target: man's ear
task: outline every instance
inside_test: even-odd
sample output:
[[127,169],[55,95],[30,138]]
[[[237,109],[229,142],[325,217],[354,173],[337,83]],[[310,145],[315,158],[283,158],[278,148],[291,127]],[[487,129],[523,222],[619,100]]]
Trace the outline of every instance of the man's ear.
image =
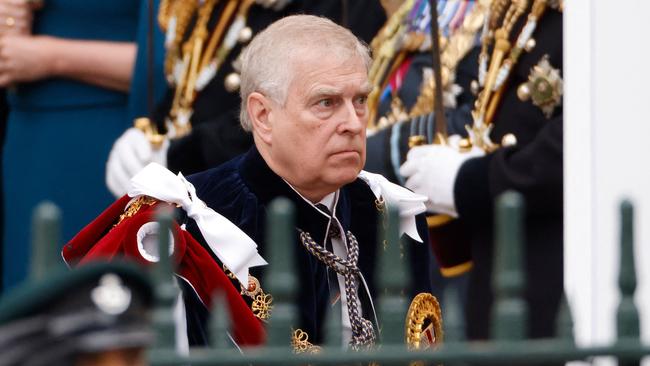
[[249,117],[251,121],[253,132],[259,136],[266,144],[271,144],[272,128],[272,123],[270,119],[270,115],[272,111],[271,101],[261,93],[255,92],[248,95],[247,104],[247,109]]

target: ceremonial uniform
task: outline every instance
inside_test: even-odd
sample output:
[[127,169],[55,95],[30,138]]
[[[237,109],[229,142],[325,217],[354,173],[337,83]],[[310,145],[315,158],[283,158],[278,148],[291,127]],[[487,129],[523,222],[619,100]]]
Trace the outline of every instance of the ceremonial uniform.
[[[405,161],[411,136],[423,136],[423,143],[432,143],[436,131],[433,94],[434,88],[430,28],[430,10],[428,1],[419,0],[405,2],[387,22],[371,43],[375,54],[386,54],[385,59],[377,58],[374,62],[376,70],[374,83],[379,91],[370,105],[374,118],[370,127],[372,133],[368,138],[369,155],[364,169],[382,174],[394,182],[403,184],[404,180],[398,171],[401,164]],[[481,23],[487,9],[486,1],[460,1],[456,2],[438,1],[437,6],[438,20],[442,43],[440,52],[443,63],[443,94],[448,135],[466,135],[465,126],[471,122],[471,111],[475,98],[470,85],[477,76],[476,64],[479,49],[475,47],[478,43]],[[385,71],[380,71],[382,63],[386,63]]]
[[[375,95],[376,100],[369,103],[375,117],[370,126],[372,133],[368,138],[368,156],[365,169],[385,176],[392,181],[404,185],[405,179],[399,172],[399,168],[404,162],[414,139],[420,144],[433,143],[440,128],[438,115],[434,105],[434,91],[433,52],[440,52],[443,103],[447,135],[466,135],[465,126],[471,123],[471,113],[476,97],[471,88],[471,81],[477,78],[477,60],[481,26],[489,5],[489,1],[435,1],[440,40],[439,48],[432,52],[431,31],[431,11],[428,0],[405,1],[390,18],[371,44],[376,55],[384,55],[374,60],[374,84],[381,92]],[[465,293],[467,278],[447,269],[450,261],[438,263],[442,258],[438,255],[438,261],[433,263],[434,294],[441,299],[446,289],[451,286],[457,288],[459,293]],[[457,243],[468,240],[461,220],[454,220],[452,224],[441,227],[432,227],[429,235],[432,247],[437,250],[442,242]]]
[[561,102],[557,104],[551,114],[547,114],[530,100],[522,101],[516,93],[522,84],[526,84],[535,67],[547,56],[549,63],[561,73],[563,56],[562,43],[562,13],[550,8],[539,23],[533,36],[536,44],[531,51],[522,55],[512,74],[509,86],[504,93],[503,98],[494,118],[493,141],[500,141],[508,133],[516,135],[517,145],[499,149],[485,157],[468,160],[461,167],[454,186],[455,200],[459,215],[468,223],[472,234],[472,252],[474,268],[471,276],[467,315],[468,335],[474,339],[485,339],[488,334],[492,294],[491,287],[493,252],[493,207],[495,199],[502,192],[513,189],[523,194],[526,206],[525,227],[525,259],[526,297],[529,307],[529,336],[534,337],[551,336],[555,334],[555,319],[563,289],[563,193],[562,132],[563,118]]
[[[288,197],[296,207],[296,226],[299,231],[308,233],[316,243],[325,243],[329,219],[325,214],[300,196],[284,181],[269,168],[256,150],[252,149],[247,153],[220,167],[188,178],[197,187],[197,194],[205,200],[206,204],[227,217],[258,243],[261,253],[267,252],[264,233],[267,206],[275,197]],[[377,219],[378,213],[375,196],[363,179],[358,180],[342,187],[339,191],[335,214],[344,234],[349,231],[355,236],[359,244],[359,269],[369,287],[369,294],[360,286],[359,291],[364,317],[374,321],[376,315],[370,305],[373,297],[377,294],[374,284],[377,253]],[[331,294],[328,287],[328,268],[301,245],[301,239],[296,235],[294,258],[299,280],[298,293],[301,329],[309,334],[314,343],[322,343],[324,317],[329,301],[336,294]],[[414,295],[421,292],[430,292],[431,287],[430,266],[431,255],[428,246],[405,237],[404,247],[409,249],[410,257],[409,265],[412,279],[409,294]],[[426,241],[426,231],[424,222],[421,216],[418,222],[419,235]],[[193,223],[188,223],[188,232],[197,233]]]
[[[469,339],[486,339],[489,335],[492,300],[494,202],[498,195],[508,190],[521,192],[526,202],[524,263],[528,309],[528,337],[553,337],[556,316],[563,288],[563,258],[562,137],[562,25],[561,2],[534,1],[522,8],[504,1],[496,1],[491,4],[491,17],[486,20],[482,51],[479,57],[478,83],[482,88],[473,111],[473,121],[470,133],[471,151],[457,150],[447,146],[424,146],[413,149],[400,171],[409,177],[405,185],[429,197],[429,206],[462,218],[470,235],[471,259],[473,263],[468,294],[466,321]],[[436,175],[426,173],[436,166]]]
[[[248,287],[242,287],[242,296],[239,295],[240,281],[225,267],[215,246],[209,243],[195,219],[187,216],[188,210],[179,211],[181,215],[174,226],[174,249],[184,295],[189,343],[196,345],[207,344],[206,322],[212,294],[218,289],[225,291],[235,319],[234,339],[240,344],[258,344],[266,339],[261,324],[250,319],[267,320],[269,315],[268,309],[261,312],[255,302],[264,307],[271,304],[264,287],[264,267],[251,268],[250,273],[258,290],[251,294]],[[325,243],[331,234],[328,213],[303,199],[283,180],[271,171],[255,148],[245,154],[219,167],[188,177],[196,189],[196,195],[209,207],[231,221],[232,228],[215,228],[221,233],[239,228],[256,243],[261,254],[268,252],[265,241],[267,205],[276,197],[288,197],[296,207],[297,231],[307,233],[315,243]],[[156,200],[137,204],[128,210],[130,198],[125,196],[108,209],[64,247],[63,256],[70,265],[78,265],[98,259],[111,259],[123,256],[135,258],[145,265],[152,260],[144,255],[138,237],[147,223],[152,221]],[[332,211],[340,227],[340,234],[347,236],[348,230],[358,244],[358,268],[363,279],[357,283],[362,316],[374,324],[377,315],[371,303],[376,295],[375,278],[376,259],[378,255],[377,236],[378,205],[377,198],[366,182],[361,178],[340,188]],[[306,248],[297,233],[293,256],[299,282],[298,291],[299,329],[308,334],[310,343],[318,344],[323,341],[324,317],[332,299],[337,297],[338,286],[333,271]],[[409,294],[431,292],[430,264],[432,259],[429,246],[404,236],[402,241],[410,256],[409,266],[412,279]],[[419,216],[413,224],[422,240],[427,238],[424,220]],[[126,210],[126,214],[111,231],[116,219]],[[239,253],[238,257],[246,257],[246,253]]]
[[[191,128],[189,134],[172,139],[167,154],[167,167],[174,172],[181,171],[185,174],[191,174],[220,164],[248,150],[252,143],[251,135],[241,129],[239,122],[239,100],[237,70],[233,64],[251,37],[274,21],[288,15],[302,13],[328,17],[336,22],[346,25],[360,38],[369,41],[385,19],[383,12],[378,1],[334,1],[296,0],[290,2],[284,9],[277,11],[252,4],[245,23],[251,33],[242,37],[228,52],[220,67],[202,90],[198,92],[192,103],[192,112],[189,121]],[[173,119],[173,103],[176,85],[172,85],[165,100],[157,111],[156,121],[162,130],[165,120]],[[228,5],[225,0],[216,5],[210,17],[208,28],[213,31],[223,16],[223,9]]]

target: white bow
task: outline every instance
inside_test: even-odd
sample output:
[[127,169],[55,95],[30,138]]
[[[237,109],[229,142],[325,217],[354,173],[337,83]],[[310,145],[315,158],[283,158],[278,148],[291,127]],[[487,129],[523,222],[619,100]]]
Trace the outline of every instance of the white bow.
[[202,200],[197,197],[195,187],[180,173],[176,176],[161,165],[155,163],[151,163],[131,179],[131,185],[128,195],[134,197],[145,195],[166,202],[180,205],[190,218],[194,219],[207,243],[216,256],[226,265],[242,284],[248,284],[248,268],[269,264],[258,254],[257,245],[253,240],[230,221],[206,205]]
[[400,235],[405,234],[419,242],[423,242],[417,230],[415,216],[426,211],[425,201],[427,201],[427,197],[413,193],[409,190],[391,182],[381,175],[367,172],[362,170],[358,177],[367,183],[377,199],[383,198],[388,206],[395,206],[399,208],[400,218]]

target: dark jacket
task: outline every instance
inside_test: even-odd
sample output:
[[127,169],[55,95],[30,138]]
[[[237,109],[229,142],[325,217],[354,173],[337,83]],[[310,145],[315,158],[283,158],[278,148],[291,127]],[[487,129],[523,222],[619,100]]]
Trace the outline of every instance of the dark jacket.
[[[473,339],[484,339],[488,336],[492,299],[491,282],[493,250],[493,207],[496,197],[507,190],[515,190],[523,194],[526,203],[525,230],[525,250],[526,297],[529,307],[529,337],[545,337],[554,335],[555,320],[563,287],[563,155],[562,139],[563,112],[560,104],[548,119],[541,110],[530,101],[521,101],[517,95],[517,88],[528,79],[531,69],[547,54],[550,64],[562,72],[563,49],[562,40],[562,13],[549,8],[532,35],[537,45],[529,52],[525,52],[513,70],[501,102],[494,118],[494,129],[491,135],[493,141],[498,143],[505,134],[512,133],[518,138],[516,146],[499,149],[485,157],[468,160],[461,167],[454,186],[455,201],[459,215],[467,223],[472,234],[472,254],[474,261],[474,269],[471,276],[468,302],[467,321],[469,337]],[[513,34],[519,34],[516,27]]]

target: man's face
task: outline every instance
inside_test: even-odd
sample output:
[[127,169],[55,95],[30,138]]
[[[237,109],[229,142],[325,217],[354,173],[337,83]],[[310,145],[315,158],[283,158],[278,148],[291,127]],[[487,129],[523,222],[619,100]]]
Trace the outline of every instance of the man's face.
[[284,106],[276,104],[269,116],[269,120],[273,126],[271,148],[272,166],[280,166],[280,175],[298,189],[315,190],[325,189],[331,192],[355,179],[365,163],[365,131],[368,115],[366,100],[370,89],[366,68],[361,58],[355,57],[343,60],[331,54],[313,54],[300,57],[293,61],[294,77],[288,88],[286,101]]

